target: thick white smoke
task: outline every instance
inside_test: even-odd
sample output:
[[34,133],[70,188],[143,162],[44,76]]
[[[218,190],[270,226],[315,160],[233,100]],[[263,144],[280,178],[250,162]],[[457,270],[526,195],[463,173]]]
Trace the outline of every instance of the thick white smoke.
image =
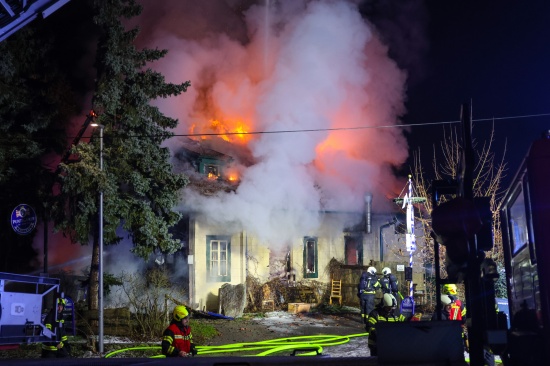
[[[363,211],[365,192],[373,193],[375,209],[382,210],[387,199],[404,186],[392,175],[392,168],[406,162],[408,146],[400,128],[361,128],[396,125],[404,110],[404,93],[405,75],[388,56],[387,51],[371,24],[361,17],[354,1],[311,0],[263,0],[254,5],[244,1],[213,1],[174,0],[170,1],[143,1],[144,11],[137,23],[142,27],[142,46],[168,48],[169,56],[152,66],[164,74],[170,82],[191,81],[192,86],[187,93],[158,103],[164,113],[180,120],[176,134],[207,132],[213,118],[225,126],[223,131],[235,131],[242,123],[247,131],[286,131],[309,130],[305,132],[269,133],[250,136],[245,145],[253,162],[241,171],[241,182],[235,193],[221,193],[214,197],[204,197],[185,189],[181,209],[203,212],[212,220],[237,229],[244,229],[273,244],[284,243],[312,232],[318,225],[319,210]],[[175,154],[178,149],[178,137],[168,143]]]

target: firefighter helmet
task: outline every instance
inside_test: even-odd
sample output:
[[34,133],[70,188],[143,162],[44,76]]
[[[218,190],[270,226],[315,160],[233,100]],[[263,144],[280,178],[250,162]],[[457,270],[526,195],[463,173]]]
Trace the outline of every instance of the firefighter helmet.
[[179,305],[175,307],[173,313],[173,317],[176,321],[180,321],[181,320],[189,315],[189,313],[185,306],[181,305]]
[[383,297],[383,305],[386,307],[390,307],[394,308],[397,306],[397,302],[394,296],[390,294],[386,293]]
[[391,269],[389,267],[385,267],[384,269],[383,267],[382,274],[385,275],[391,274]]
[[456,295],[457,293],[457,288],[456,284],[445,284],[443,287],[443,293],[447,295]]
[[453,298],[451,296],[444,294],[445,295],[441,295],[441,302],[443,306],[451,305],[453,302]]
[[375,267],[368,267],[367,272],[373,275],[376,274],[377,271]]
[[67,302],[65,298],[59,297],[61,298],[57,298],[57,302],[56,300],[57,305],[63,305],[61,306],[65,307]]

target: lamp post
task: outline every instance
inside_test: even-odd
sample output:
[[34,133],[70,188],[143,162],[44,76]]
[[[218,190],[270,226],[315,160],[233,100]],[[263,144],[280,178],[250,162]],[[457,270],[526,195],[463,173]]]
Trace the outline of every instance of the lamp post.
[[[98,292],[98,314],[99,352],[101,356],[104,352],[104,316],[103,301],[104,297],[103,290],[103,191],[101,188],[99,191],[99,245]],[[100,144],[100,159],[99,161],[100,171],[103,171],[103,136],[104,126],[100,124],[94,123],[91,126],[99,128]]]

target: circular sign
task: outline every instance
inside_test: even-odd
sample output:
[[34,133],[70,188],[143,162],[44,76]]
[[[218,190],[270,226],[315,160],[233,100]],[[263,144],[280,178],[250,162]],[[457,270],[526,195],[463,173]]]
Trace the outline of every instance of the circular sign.
[[37,221],[37,217],[35,212],[33,208],[26,204],[19,204],[12,212],[11,219],[11,223],[13,230],[17,233],[21,235],[26,235],[32,232],[32,230],[36,227]]
[[409,317],[413,315],[415,310],[415,306],[413,298],[409,296],[410,297],[406,297],[402,300],[401,307],[401,312],[405,317]]

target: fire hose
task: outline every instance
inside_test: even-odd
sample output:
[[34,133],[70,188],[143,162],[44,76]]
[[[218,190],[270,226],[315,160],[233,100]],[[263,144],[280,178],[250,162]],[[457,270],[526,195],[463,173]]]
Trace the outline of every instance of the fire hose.
[[[293,351],[292,355],[303,356],[317,356],[322,355],[323,347],[340,345],[349,342],[350,338],[368,336],[368,333],[363,333],[344,336],[332,335],[303,336],[287,337],[264,341],[239,343],[215,346],[196,346],[197,354],[202,355],[224,353],[248,352],[255,351],[262,351],[254,355],[247,354],[246,356],[266,356],[286,351]],[[109,358],[115,355],[131,351],[160,350],[162,346],[140,346],[126,348],[114,351],[106,354],[104,358]],[[167,357],[164,355],[156,355],[149,358],[162,358]],[[300,351],[305,351],[302,353],[297,353]]]

